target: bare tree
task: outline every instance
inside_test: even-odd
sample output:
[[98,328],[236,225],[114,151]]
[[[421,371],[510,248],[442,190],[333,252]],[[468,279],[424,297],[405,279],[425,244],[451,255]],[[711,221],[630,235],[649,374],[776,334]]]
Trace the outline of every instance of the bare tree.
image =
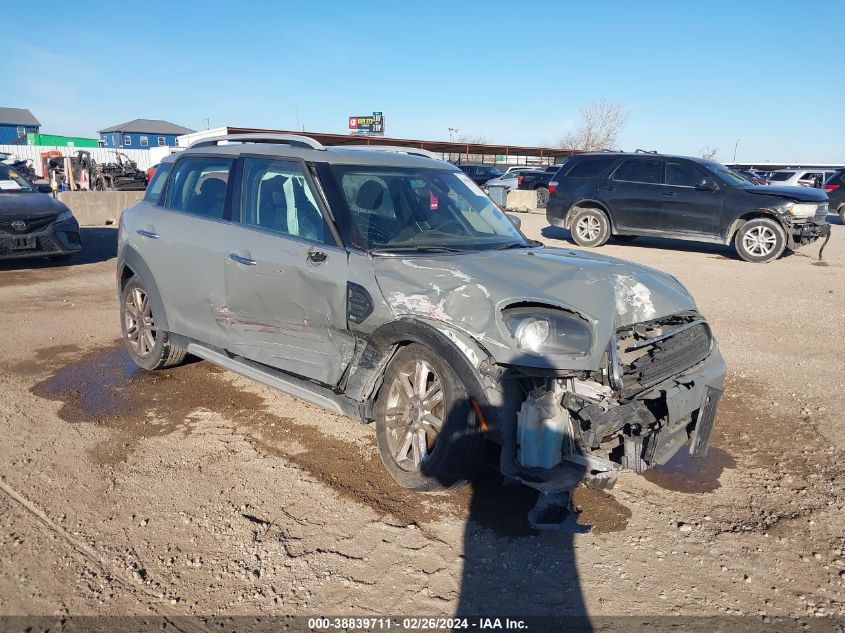
[[487,139],[482,135],[460,135],[454,139],[454,142],[468,144],[487,144]]
[[718,152],[718,148],[712,147],[708,145],[701,148],[698,153],[700,157],[709,160],[714,160]]
[[566,149],[577,149],[591,151],[598,151],[614,148],[620,132],[626,124],[628,119],[628,114],[621,102],[604,99],[599,99],[589,104],[581,110],[582,120],[579,127],[565,135],[559,142],[559,146]]

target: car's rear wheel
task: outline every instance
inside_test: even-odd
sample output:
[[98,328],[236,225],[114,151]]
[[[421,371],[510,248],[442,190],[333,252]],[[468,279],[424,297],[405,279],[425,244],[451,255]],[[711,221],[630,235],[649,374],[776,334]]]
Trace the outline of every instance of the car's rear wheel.
[[120,312],[122,334],[127,351],[134,362],[144,369],[151,370],[173,367],[183,362],[186,355],[186,350],[172,344],[166,331],[158,329],[155,314],[148,293],[138,278],[133,276],[126,284],[123,290]]
[[586,247],[597,247],[606,243],[610,236],[610,225],[607,217],[601,210],[593,208],[582,208],[577,211],[572,219],[571,226],[571,232],[572,238],[578,245]]
[[543,207],[547,206],[550,196],[550,192],[548,188],[540,187],[535,190],[536,191],[538,207]]
[[841,205],[838,212],[839,214],[839,218],[840,224],[845,225],[845,204]]
[[747,222],[737,231],[734,241],[735,247],[738,253],[744,260],[755,263],[767,263],[776,259],[782,254],[786,246],[786,236],[784,230],[777,221],[769,218],[756,218]]
[[387,367],[375,407],[375,422],[378,445],[385,467],[396,482],[408,489],[427,491],[460,486],[473,477],[483,461],[485,440],[478,426],[475,413],[464,385],[449,365],[430,349],[418,344],[411,344],[400,349]]

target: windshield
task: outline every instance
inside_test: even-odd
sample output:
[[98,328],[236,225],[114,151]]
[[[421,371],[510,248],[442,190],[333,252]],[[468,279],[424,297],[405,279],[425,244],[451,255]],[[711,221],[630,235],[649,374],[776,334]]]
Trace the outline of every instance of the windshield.
[[23,176],[6,165],[0,163],[0,193],[6,193],[35,192],[36,190]]
[[715,174],[720,181],[735,186],[744,187],[757,186],[753,182],[743,175],[734,170],[719,164],[714,165],[716,166],[710,166],[711,172]]
[[502,211],[463,172],[431,169],[333,165],[332,169],[342,190],[347,207],[364,249],[377,251],[478,250],[529,246],[527,242]]

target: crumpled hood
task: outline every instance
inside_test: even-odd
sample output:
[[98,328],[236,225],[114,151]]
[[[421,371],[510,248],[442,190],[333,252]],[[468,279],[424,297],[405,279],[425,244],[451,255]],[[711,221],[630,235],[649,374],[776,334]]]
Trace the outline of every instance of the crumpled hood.
[[805,202],[824,202],[828,200],[827,194],[823,190],[809,187],[795,186],[785,186],[759,185],[759,186],[744,188],[747,192],[755,195],[770,196]]
[[0,218],[8,219],[12,218],[25,219],[35,216],[42,216],[50,214],[58,214],[68,209],[63,203],[46,194],[31,192],[16,193],[2,192],[0,196]]
[[617,327],[697,308],[693,300],[681,284],[668,274],[623,260],[575,250],[555,248],[538,248],[501,251],[485,251],[457,256],[376,257],[373,261],[374,272],[387,304],[396,317],[413,315],[446,323],[465,332],[484,345],[503,363],[510,354],[496,353],[496,349],[520,353],[498,316],[500,310],[514,303],[530,302],[559,306],[579,313],[592,322],[595,329],[594,351],[603,352]]

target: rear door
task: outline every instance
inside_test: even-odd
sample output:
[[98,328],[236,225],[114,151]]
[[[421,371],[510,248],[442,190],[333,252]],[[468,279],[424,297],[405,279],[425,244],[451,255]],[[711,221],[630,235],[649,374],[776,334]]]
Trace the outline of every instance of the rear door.
[[660,196],[663,180],[663,159],[658,157],[630,157],[623,160],[608,179],[599,187],[599,197],[608,207],[613,225],[619,230],[646,233],[660,230]]
[[240,223],[233,226],[223,262],[227,297],[226,320],[229,338],[228,349],[249,359],[330,385],[336,385],[350,359],[353,344],[346,322],[347,253],[337,242],[325,219],[325,208],[316,193],[316,188],[304,162],[247,156],[243,161],[239,199]]
[[712,191],[698,188],[702,181],[710,175],[690,161],[668,158],[665,162],[665,182],[660,188],[662,228],[668,232],[684,234],[713,236],[721,234],[721,214],[725,190]]
[[166,310],[169,330],[221,348],[225,346],[226,334],[218,319],[218,311],[225,303],[226,298],[223,277],[222,255],[229,240],[229,223],[226,216],[226,201],[233,160],[225,157],[192,155],[181,158],[173,165],[162,204],[152,204],[146,209],[131,238],[153,274]]

